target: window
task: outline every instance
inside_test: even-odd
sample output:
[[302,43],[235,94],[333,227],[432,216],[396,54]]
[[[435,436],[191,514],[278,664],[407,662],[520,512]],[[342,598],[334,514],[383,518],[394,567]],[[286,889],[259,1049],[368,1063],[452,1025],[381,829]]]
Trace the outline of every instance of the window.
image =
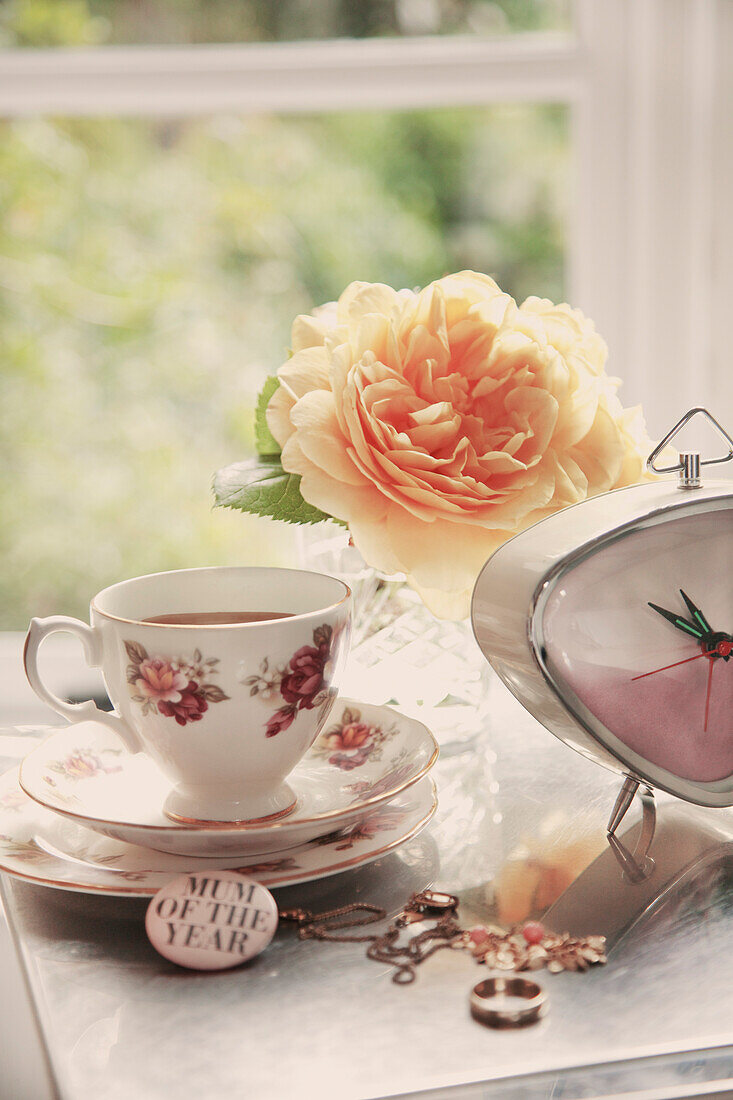
[[488,271],[519,300],[530,292],[569,300],[590,312],[611,346],[611,370],[624,378],[624,403],[643,401],[653,433],[660,433],[689,405],[705,401],[724,423],[730,403],[721,329],[731,287],[731,226],[724,183],[731,178],[730,78],[723,64],[733,33],[733,13],[723,0],[608,0],[602,5],[534,0],[372,0],[368,3],[247,0],[0,0],[0,118],[0,327],[2,334],[0,604],[4,629],[23,629],[31,613],[84,613],[90,594],[123,575],[183,565],[292,558],[292,531],[210,508],[209,482],[214,469],[251,448],[251,410],[256,389],[284,357],[292,316],[336,295],[353,277],[416,286],[462,266]]

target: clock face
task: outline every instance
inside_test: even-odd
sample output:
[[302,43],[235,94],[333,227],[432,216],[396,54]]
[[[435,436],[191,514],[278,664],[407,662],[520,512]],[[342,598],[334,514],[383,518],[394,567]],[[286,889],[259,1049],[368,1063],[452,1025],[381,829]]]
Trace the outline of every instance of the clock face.
[[683,779],[711,784],[733,774],[733,508],[671,518],[618,537],[561,574],[554,582],[540,612],[542,661],[551,680],[576,713],[590,712],[612,736],[603,740],[613,750],[613,737],[639,756]]

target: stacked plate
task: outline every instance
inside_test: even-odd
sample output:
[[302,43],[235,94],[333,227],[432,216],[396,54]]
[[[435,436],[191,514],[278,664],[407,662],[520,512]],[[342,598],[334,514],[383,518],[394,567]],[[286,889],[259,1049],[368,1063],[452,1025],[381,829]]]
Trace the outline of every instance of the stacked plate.
[[298,796],[296,808],[287,818],[267,824],[188,825],[171,822],[161,809],[171,786],[150,760],[141,754],[129,754],[109,728],[90,720],[57,730],[32,750],[19,768],[0,777],[0,871],[63,889],[124,895],[150,896],[177,874],[202,867],[235,869],[252,875],[266,886],[282,886],[323,877],[370,862],[416,835],[431,819],[437,804],[434,784],[427,774],[437,758],[438,746],[425,726],[388,708],[341,699],[335,705],[325,730],[287,780]]

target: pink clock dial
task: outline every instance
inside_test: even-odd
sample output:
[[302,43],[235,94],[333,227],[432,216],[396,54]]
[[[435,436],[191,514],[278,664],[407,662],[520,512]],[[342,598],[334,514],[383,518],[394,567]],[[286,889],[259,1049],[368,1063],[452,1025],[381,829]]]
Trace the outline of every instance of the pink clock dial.
[[608,543],[560,576],[547,599],[541,621],[546,668],[557,689],[604,727],[610,748],[623,747],[679,777],[699,782],[716,782],[733,774],[733,635],[718,627],[733,626],[733,588],[730,577],[730,549],[733,544],[733,511],[721,510],[675,519],[643,528]]

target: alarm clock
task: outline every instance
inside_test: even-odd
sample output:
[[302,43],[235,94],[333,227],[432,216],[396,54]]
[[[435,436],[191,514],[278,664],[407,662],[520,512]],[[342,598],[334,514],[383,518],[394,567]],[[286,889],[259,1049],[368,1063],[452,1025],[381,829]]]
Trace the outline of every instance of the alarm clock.
[[[676,480],[662,477],[600,495],[550,515],[502,545],[485,564],[473,590],[471,617],[478,646],[511,692],[540,723],[576,751],[625,777],[607,829],[613,834],[641,783],[699,805],[733,806],[733,481],[701,482],[701,467],[733,459],[733,440],[707,410],[695,407],[676,424],[649,456],[646,466],[656,474],[677,473]],[[659,467],[659,455],[676,434],[696,415],[709,421],[727,444],[727,455],[701,461],[698,453],[680,454],[677,465]]]

